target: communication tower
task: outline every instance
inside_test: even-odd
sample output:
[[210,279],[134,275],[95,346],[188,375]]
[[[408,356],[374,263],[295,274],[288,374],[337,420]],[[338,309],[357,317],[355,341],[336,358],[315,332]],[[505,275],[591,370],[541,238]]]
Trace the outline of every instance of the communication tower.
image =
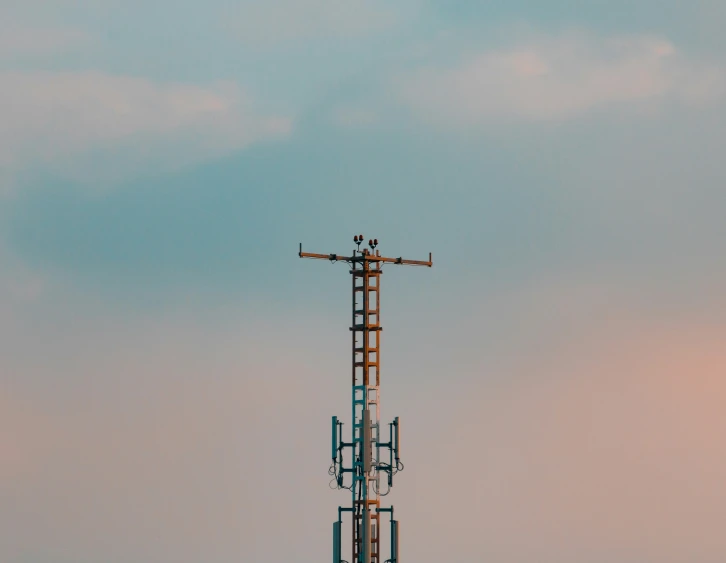
[[[380,506],[380,497],[389,494],[394,474],[404,469],[400,457],[400,422],[398,416],[389,424],[388,441],[384,443],[380,425],[381,374],[380,351],[382,327],[380,323],[380,282],[384,264],[432,266],[431,252],[428,261],[383,257],[377,249],[378,239],[369,240],[368,249],[359,250],[364,239],[362,234],[354,237],[357,249],[350,255],[304,253],[300,244],[298,257],[320,259],[349,264],[352,278],[352,325],[350,329],[352,337],[352,426],[350,443],[343,441],[342,424],[336,416],[332,417],[332,463],[329,470],[336,488],[350,490],[352,494],[352,505],[338,508],[338,519],[333,525],[333,563],[343,563],[341,542],[342,512],[352,513],[352,563],[382,563],[380,514],[388,512],[390,516],[390,557],[384,563],[399,563],[399,523],[394,518],[393,506],[385,508]],[[386,477],[386,493],[381,492],[381,475]],[[351,475],[349,486],[344,484],[346,472]],[[388,451],[388,462],[380,455]],[[348,452],[346,468],[343,450]]]

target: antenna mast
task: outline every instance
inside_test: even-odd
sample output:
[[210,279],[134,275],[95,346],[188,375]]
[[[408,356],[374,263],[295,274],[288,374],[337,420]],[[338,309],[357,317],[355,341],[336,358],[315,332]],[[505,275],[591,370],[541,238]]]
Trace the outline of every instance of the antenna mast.
[[[423,261],[384,257],[376,250],[378,239],[369,240],[369,249],[360,250],[364,235],[358,235],[353,238],[358,248],[350,255],[304,253],[300,244],[299,257],[349,263],[352,280],[352,415],[351,442],[343,442],[342,424],[336,416],[332,417],[332,463],[329,471],[338,489],[349,489],[352,493],[351,507],[338,507],[338,519],[333,526],[333,563],[343,563],[341,541],[342,512],[352,512],[352,563],[381,563],[380,514],[386,512],[390,513],[390,557],[384,563],[399,563],[399,526],[394,517],[393,506],[384,509],[380,505],[380,496],[385,496],[391,488],[393,476],[404,468],[400,458],[400,423],[397,416],[389,425],[388,442],[383,442],[380,420],[380,348],[382,328],[380,322],[380,278],[385,263],[432,267],[431,252],[428,261]],[[381,494],[381,475],[386,476],[386,492]],[[348,467],[344,466],[344,449],[349,452]],[[351,485],[344,485],[346,472],[351,474]],[[380,455],[388,451],[388,462]]]

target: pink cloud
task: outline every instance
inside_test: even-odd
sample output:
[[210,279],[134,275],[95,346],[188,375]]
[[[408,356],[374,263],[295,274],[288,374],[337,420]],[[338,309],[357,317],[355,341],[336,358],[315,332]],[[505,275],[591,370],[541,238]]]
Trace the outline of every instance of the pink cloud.
[[414,434],[408,419],[408,467],[415,467],[414,483],[401,479],[406,492],[401,511],[409,534],[419,537],[440,537],[440,541],[406,545],[408,558],[437,560],[447,555],[458,560],[489,558],[506,562],[553,560],[569,563],[584,560],[656,561],[662,563],[717,560],[726,547],[720,524],[726,517],[726,455],[719,445],[726,430],[723,405],[726,400],[726,327],[694,318],[666,319],[597,304],[587,292],[561,293],[534,301],[551,311],[547,316],[523,303],[524,318],[550,327],[538,335],[542,347],[529,346],[523,337],[517,355],[508,360],[492,352],[470,364],[467,377],[457,376],[455,389],[425,399]]
[[684,103],[705,103],[722,96],[726,89],[726,78],[722,68],[691,59],[681,53],[668,41],[647,37],[634,37],[603,39],[572,34],[540,39],[508,49],[487,51],[466,58],[452,68],[424,68],[398,81],[398,91],[402,100],[422,119],[446,126],[466,127],[496,119],[510,118],[538,120],[573,118],[595,108],[621,104],[654,103],[663,100],[673,100]]

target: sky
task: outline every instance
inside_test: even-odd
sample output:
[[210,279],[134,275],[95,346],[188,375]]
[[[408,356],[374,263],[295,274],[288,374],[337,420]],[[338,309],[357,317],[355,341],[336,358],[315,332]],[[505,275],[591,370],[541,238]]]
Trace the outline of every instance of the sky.
[[332,523],[350,495],[328,488],[330,415],[350,421],[349,280],[345,265],[299,259],[296,251],[350,253],[355,233],[378,239],[384,255],[434,260],[433,269],[387,267],[382,283],[382,420],[401,416],[403,470],[389,496],[401,525],[401,558],[422,563],[478,561],[501,563],[722,563],[726,558],[726,413],[726,187],[726,41],[722,32],[726,4],[716,0],[463,1],[301,0],[174,2],[167,0],[0,0],[0,560],[7,563],[274,563],[330,560]]

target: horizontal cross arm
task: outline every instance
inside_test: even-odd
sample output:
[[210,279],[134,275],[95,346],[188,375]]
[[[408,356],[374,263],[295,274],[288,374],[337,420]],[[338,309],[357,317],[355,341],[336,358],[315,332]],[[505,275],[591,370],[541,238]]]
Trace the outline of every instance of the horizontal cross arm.
[[389,263],[394,264],[432,267],[432,253],[429,253],[429,261],[404,259],[400,257],[396,258],[390,257],[385,257],[370,253],[353,256],[346,256],[335,254],[324,254],[303,252],[301,242],[298,253],[300,258],[308,258],[321,259],[333,261],[358,262],[370,262]]
[[433,254],[429,253],[429,261],[413,260],[398,258],[380,257],[372,256],[369,258],[373,261],[377,261],[381,262],[397,264],[402,265],[414,265],[432,267],[432,255]]
[[299,251],[299,258],[306,258],[323,259],[333,261],[351,261],[352,257],[345,256],[336,254],[325,254],[302,252],[302,245],[300,242]]

